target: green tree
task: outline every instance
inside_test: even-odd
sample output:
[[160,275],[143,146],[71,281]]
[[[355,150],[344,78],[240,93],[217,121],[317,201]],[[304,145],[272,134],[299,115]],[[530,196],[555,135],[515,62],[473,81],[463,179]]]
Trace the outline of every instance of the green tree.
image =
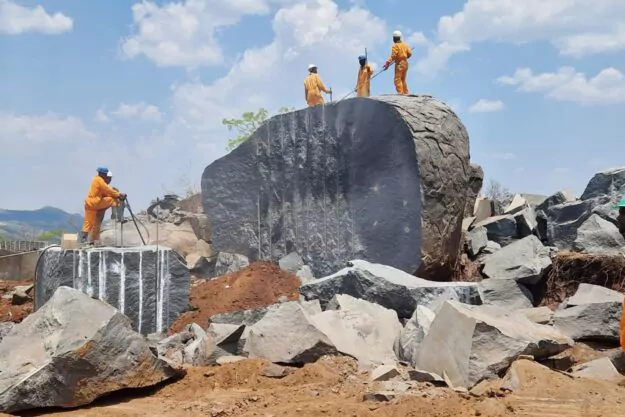
[[[231,151],[247,140],[255,130],[257,130],[268,117],[268,110],[261,108],[256,112],[246,112],[242,114],[241,118],[235,119],[223,119],[222,124],[227,127],[229,131],[235,130],[238,132],[238,136],[229,139],[226,148],[227,151]],[[295,110],[294,108],[281,107],[276,114],[283,114]]]

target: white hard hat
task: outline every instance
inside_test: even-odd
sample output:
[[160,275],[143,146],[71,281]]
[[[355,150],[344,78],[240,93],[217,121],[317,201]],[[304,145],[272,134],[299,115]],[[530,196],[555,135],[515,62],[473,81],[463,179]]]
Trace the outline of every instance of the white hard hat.
[[108,171],[107,176],[108,177],[112,177],[113,176],[112,171]]
[[308,66],[308,70],[310,70],[314,68],[317,68],[317,65],[313,64],[311,64]]
[[399,31],[394,31],[393,33],[393,37],[397,37],[401,38],[402,37],[402,33]]

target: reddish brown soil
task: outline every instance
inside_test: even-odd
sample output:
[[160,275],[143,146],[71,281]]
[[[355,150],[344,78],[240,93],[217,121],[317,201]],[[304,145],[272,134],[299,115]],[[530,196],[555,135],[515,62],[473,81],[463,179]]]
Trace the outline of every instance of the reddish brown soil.
[[20,322],[33,311],[33,302],[32,297],[27,303],[16,306],[12,305],[11,299],[5,299],[4,295],[11,293],[16,286],[22,286],[31,285],[33,281],[0,281],[0,322],[4,322],[11,321],[16,323]]
[[553,264],[548,274],[545,291],[545,296],[541,305],[554,307],[575,293],[580,283],[587,283],[607,287],[616,291],[625,292],[625,256],[605,256],[566,252],[560,252],[554,257]]
[[208,319],[213,315],[217,314],[264,307],[276,303],[280,297],[285,297],[289,300],[298,300],[300,281],[295,275],[282,270],[278,266],[265,262],[257,262],[240,271],[211,280],[201,280],[193,282],[190,291],[190,304],[194,307],[194,311],[183,313],[170,329],[170,334],[181,331],[188,323],[196,323],[203,327],[208,326]]

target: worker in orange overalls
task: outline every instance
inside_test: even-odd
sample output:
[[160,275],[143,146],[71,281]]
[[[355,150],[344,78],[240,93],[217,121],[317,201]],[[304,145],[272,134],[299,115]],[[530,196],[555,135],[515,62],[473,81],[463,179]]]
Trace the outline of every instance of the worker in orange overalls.
[[100,229],[106,210],[112,207],[116,207],[126,198],[126,194],[120,192],[109,185],[112,178],[112,173],[107,168],[101,167],[97,169],[97,174],[92,180],[88,194],[84,204],[85,212],[84,221],[82,231],[81,242],[85,243],[88,239],[92,244],[100,239]]
[[358,97],[370,97],[370,83],[373,71],[372,67],[368,64],[366,56],[362,55],[357,59],[359,59],[360,67],[358,72],[356,89],[355,90]]
[[388,69],[393,61],[395,64],[395,70],[394,83],[398,94],[409,94],[409,91],[406,79],[408,68],[408,60],[412,55],[411,48],[406,43],[401,40],[402,36],[401,32],[395,31],[393,34],[393,39],[394,43],[392,47],[391,54],[383,67],[384,71]]
[[317,65],[311,64],[308,69],[309,70],[309,74],[304,81],[305,94],[305,98],[308,105],[310,107],[322,104],[324,104],[324,100],[320,92],[324,92],[328,94],[332,93],[331,89],[326,88],[319,75],[317,72]]

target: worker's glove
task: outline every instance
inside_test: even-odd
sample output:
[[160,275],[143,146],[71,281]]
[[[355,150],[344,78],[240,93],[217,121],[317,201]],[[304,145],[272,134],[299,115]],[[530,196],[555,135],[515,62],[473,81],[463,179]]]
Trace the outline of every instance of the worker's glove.
[[119,199],[123,201],[126,200],[127,196],[125,193],[120,193],[119,198]]
[[385,71],[389,68],[390,64],[391,63],[385,63],[383,67],[383,71],[384,69]]

